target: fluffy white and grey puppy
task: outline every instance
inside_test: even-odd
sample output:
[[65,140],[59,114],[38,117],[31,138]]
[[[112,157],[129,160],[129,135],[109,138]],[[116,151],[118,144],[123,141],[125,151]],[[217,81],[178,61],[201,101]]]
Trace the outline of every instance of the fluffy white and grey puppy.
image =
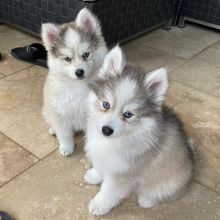
[[160,68],[147,73],[142,69],[128,65],[121,49],[117,46],[109,52],[105,59],[103,66],[97,78],[90,83],[91,92],[89,97],[90,103],[90,110],[88,118],[87,139],[85,148],[87,157],[92,161],[93,168],[88,170],[84,178],[89,184],[97,184],[101,183],[101,189],[90,202],[89,207],[90,214],[101,215],[105,214],[118,204],[120,200],[127,196],[131,192],[136,192],[138,199],[139,205],[144,208],[149,208],[175,195],[183,189],[191,180],[193,173],[193,153],[188,143],[181,121],[175,113],[163,104],[164,99],[168,86],[167,72],[165,68]]
[[86,116],[88,92],[88,82],[95,76],[103,62],[104,58],[107,53],[107,48],[101,32],[100,24],[98,20],[89,10],[85,8],[80,11],[76,18],[75,22],[68,23],[61,25],[46,23],[42,25],[42,38],[45,46],[48,52],[48,60],[49,72],[44,89],[44,99],[43,114],[50,127],[49,132],[51,134],[56,134],[60,144],[59,146],[59,150],[62,155],[66,156],[74,152],[74,148],[73,131],[82,130],[86,127]]

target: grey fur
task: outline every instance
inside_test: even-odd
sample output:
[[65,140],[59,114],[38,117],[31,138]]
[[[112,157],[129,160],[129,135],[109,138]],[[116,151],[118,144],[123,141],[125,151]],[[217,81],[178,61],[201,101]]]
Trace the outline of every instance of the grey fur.
[[115,74],[117,75],[113,76],[110,74],[106,74],[106,78],[100,78],[94,79],[91,83],[90,81],[89,87],[96,93],[98,97],[103,98],[105,95],[105,91],[111,91],[113,96],[117,95],[115,93],[114,95],[115,87],[122,81],[126,78],[133,79],[131,80],[137,81],[136,82],[138,86],[137,90],[135,92],[135,97],[133,101],[137,102],[139,106],[139,107],[136,111],[138,117],[149,117],[154,116],[156,117],[159,113],[157,108],[159,103],[155,102],[155,101],[154,97],[150,96],[147,91],[144,84],[144,79],[147,73],[146,73],[144,69],[134,66],[128,65],[121,74]]
[[[67,48],[66,44],[65,46],[65,41],[64,39],[68,29],[71,29],[75,31],[79,34],[81,42],[81,43],[85,42],[89,42],[90,44],[89,50],[94,51],[101,45],[99,44],[105,44],[104,38],[100,35],[101,36],[94,34],[96,33],[91,33],[79,27],[74,23],[76,22],[69,22],[71,23],[66,23],[62,25],[57,25],[59,28],[59,37],[57,41],[53,43],[52,47],[50,48],[48,52],[52,54],[53,56],[63,58],[63,54],[61,53],[59,49],[62,48]],[[74,50],[73,52],[73,58],[75,57]]]
[[[135,81],[138,86],[134,92],[135,94],[132,102],[138,103],[138,108],[134,111],[137,118],[134,123],[139,123],[139,120],[146,117],[154,118],[157,122],[158,125],[156,130],[154,130],[154,139],[150,148],[147,153],[149,159],[155,159],[159,153],[163,152],[163,147],[166,147],[166,143],[169,138],[173,139],[173,142],[180,142],[180,146],[185,153],[186,157],[186,161],[191,168],[191,176],[193,176],[194,170],[194,154],[188,142],[186,132],[185,134],[184,126],[181,120],[175,112],[164,104],[163,103],[161,107],[161,103],[156,101],[155,97],[150,94],[146,87],[144,83],[145,78],[151,71],[147,72],[143,69],[137,66],[127,65],[123,72],[114,75],[110,74],[105,74],[105,77],[100,77],[95,79],[89,83],[89,88],[97,95],[100,100],[105,99],[105,92],[111,92],[112,96],[116,98],[115,89],[119,83],[127,78]],[[176,137],[169,136],[169,134],[175,133]],[[190,177],[188,180],[192,179]]]
[[[133,191],[137,194],[139,205],[144,208],[151,208],[159,203],[177,195],[184,190],[187,185],[191,182],[194,171],[194,155],[190,145],[189,145],[182,121],[179,118],[170,108],[163,104],[164,98],[169,85],[167,77],[167,71],[164,67],[147,73],[138,67],[127,65],[120,47],[116,46],[106,57],[102,68],[99,73],[98,77],[88,84],[91,90],[87,126],[86,154],[93,164],[93,168],[86,173],[85,179],[88,183],[95,184],[103,182],[100,191],[91,201],[89,207],[90,212],[96,215],[100,215],[105,214],[115,206],[124,198]],[[102,129],[107,126],[112,130],[111,134],[106,136]],[[107,109],[104,102],[109,102]],[[128,117],[127,111],[133,113]]]

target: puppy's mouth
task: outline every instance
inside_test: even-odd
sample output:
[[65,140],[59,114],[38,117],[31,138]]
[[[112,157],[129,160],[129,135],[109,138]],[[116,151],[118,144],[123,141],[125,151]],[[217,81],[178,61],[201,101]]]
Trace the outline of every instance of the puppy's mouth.
[[82,80],[86,78],[86,76],[82,76],[84,77],[77,77],[78,80]]

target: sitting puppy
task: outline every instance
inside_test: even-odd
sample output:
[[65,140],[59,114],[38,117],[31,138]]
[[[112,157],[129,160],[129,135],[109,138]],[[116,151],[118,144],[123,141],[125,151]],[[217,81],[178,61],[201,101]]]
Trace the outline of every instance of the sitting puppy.
[[97,78],[90,83],[91,92],[89,98],[90,101],[87,130],[87,139],[85,149],[88,157],[91,161],[93,165],[92,169],[88,170],[84,178],[89,184],[97,184],[102,183],[101,189],[91,201],[89,205],[89,212],[95,215],[101,215],[105,214],[118,204],[120,200],[127,196],[130,192],[135,191],[138,197],[139,205],[144,208],[149,208],[175,195],[187,186],[191,179],[193,174],[193,153],[188,143],[181,121],[175,113],[163,104],[164,98],[168,85],[167,72],[165,68],[157,69],[151,72],[147,73],[142,69],[128,65],[121,49],[117,46],[109,52],[105,59],[103,66]]
[[43,114],[50,127],[49,132],[51,134],[56,134],[60,144],[58,149],[63,156],[66,156],[74,152],[74,148],[73,131],[82,130],[85,128],[86,122],[88,90],[87,84],[96,74],[102,63],[107,52],[107,48],[101,32],[100,24],[97,18],[87,9],[82,9],[77,16],[75,22],[66,23],[62,25],[58,25],[50,23],[46,23],[42,25],[42,38],[45,46],[48,52],[48,60],[49,72],[44,89],[44,99]]

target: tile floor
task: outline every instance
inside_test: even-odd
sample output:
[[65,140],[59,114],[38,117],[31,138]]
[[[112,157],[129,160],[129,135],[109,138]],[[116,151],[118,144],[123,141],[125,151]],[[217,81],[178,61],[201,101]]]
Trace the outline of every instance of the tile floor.
[[[11,57],[10,49],[17,46],[21,46],[40,40],[5,25],[0,25],[0,50],[3,55],[3,59],[0,63],[0,209],[11,213],[16,220],[73,220],[96,219],[88,213],[87,206],[90,199],[99,188],[87,185],[83,181],[83,175],[90,164],[84,159],[83,148],[84,141],[82,136],[78,135],[76,151],[73,156],[64,159],[57,151],[57,142],[55,138],[50,136],[47,131],[47,126],[41,116],[42,98],[42,89],[47,71],[43,68],[18,61]],[[159,29],[138,38],[123,45],[129,61],[141,65],[148,70],[166,64],[170,73],[170,87],[167,97],[167,103],[179,113],[185,123],[189,136],[193,139],[197,154],[196,174],[192,185],[189,189],[181,198],[148,210],[141,209],[137,205],[137,200],[133,194],[119,206],[101,219],[128,220],[143,220],[147,219],[160,220],[183,220],[187,219],[194,220],[220,219],[220,36],[219,32],[189,24],[184,29],[174,28],[170,31]]]

